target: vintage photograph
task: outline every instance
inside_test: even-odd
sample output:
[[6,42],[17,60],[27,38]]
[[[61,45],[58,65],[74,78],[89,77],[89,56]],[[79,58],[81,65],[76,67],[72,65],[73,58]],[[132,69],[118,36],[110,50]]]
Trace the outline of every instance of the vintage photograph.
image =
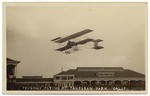
[[62,92],[81,92],[106,93],[104,92],[113,93],[147,93],[147,3],[142,2],[140,3],[90,3],[73,2],[63,3],[50,3],[3,3],[3,44],[5,49],[3,57],[4,57],[3,68],[3,90],[6,92],[24,92],[28,91],[36,93],[40,91],[42,93],[47,92],[51,94],[51,92],[57,93]]

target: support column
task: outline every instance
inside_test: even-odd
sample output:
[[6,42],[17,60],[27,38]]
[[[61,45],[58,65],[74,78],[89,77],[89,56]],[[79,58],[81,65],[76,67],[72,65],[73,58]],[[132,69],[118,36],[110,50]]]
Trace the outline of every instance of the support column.
[[89,86],[91,86],[91,81],[89,81]]
[[83,86],[83,81],[81,81],[81,86]]

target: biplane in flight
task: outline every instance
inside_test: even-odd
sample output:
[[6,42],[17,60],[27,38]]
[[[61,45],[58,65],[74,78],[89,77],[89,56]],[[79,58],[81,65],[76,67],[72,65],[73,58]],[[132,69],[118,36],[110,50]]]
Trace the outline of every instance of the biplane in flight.
[[[94,44],[92,48],[93,49],[98,50],[104,48],[104,47],[98,45],[98,43],[104,41],[100,39],[96,39],[88,38],[78,41],[71,41],[74,40],[76,38],[77,38],[88,33],[92,32],[94,30],[88,29],[84,29],[86,30],[81,31],[65,37],[58,37],[54,39],[50,40],[52,41],[59,44],[60,45],[63,47],[61,47],[57,49],[55,49],[55,51],[66,52],[64,53],[69,54],[73,52],[79,51],[79,47],[77,46],[82,45],[83,45],[89,42],[93,42]],[[61,43],[65,43],[66,42],[68,43],[64,46],[61,45],[63,44]]]

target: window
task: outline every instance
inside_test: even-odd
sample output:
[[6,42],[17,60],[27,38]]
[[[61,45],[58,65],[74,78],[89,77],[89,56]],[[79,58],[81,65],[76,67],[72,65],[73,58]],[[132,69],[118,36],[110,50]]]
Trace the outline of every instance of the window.
[[110,75],[106,73],[105,75],[108,76],[106,75]]
[[58,80],[61,78],[58,76],[54,77]]
[[69,81],[71,79],[73,79],[73,76],[68,76]]
[[62,76],[62,80],[67,80],[67,76]]
[[114,75],[114,73],[112,72],[98,72],[97,75],[99,77],[113,77]]

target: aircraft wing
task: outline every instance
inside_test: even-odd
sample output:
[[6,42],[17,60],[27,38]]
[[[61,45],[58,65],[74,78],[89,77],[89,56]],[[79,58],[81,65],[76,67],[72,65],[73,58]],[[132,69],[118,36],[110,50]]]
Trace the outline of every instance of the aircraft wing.
[[62,37],[58,37],[56,38],[51,40],[51,41],[55,41],[61,38]]
[[71,39],[73,39],[88,33],[94,31],[90,29],[85,29],[85,30],[78,32],[63,38],[59,38],[59,40],[54,41],[57,43],[62,43]]
[[104,40],[98,39],[94,40],[92,41],[94,42],[102,42]]
[[81,45],[91,41],[93,41],[93,39],[87,38],[89,39],[85,39],[75,43],[75,45],[81,44]]
[[54,50],[57,51],[64,51],[68,49],[72,48],[72,46],[67,46]]

